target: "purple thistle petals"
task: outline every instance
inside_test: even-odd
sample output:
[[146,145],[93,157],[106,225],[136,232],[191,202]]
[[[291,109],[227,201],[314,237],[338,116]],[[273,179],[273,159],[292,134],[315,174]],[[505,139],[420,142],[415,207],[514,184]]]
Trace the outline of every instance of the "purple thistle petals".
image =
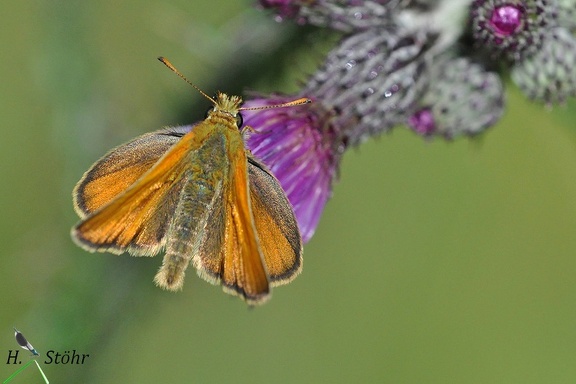
[[[303,240],[306,243],[313,235],[325,205],[331,194],[332,182],[337,172],[338,154],[333,150],[334,139],[329,137],[329,131],[323,131],[323,124],[316,114],[317,108],[309,106],[296,106],[298,107],[276,108],[267,110],[243,111],[245,124],[254,130],[247,133],[246,144],[253,154],[267,166],[279,181],[293,207]],[[278,104],[290,100],[285,97],[275,96],[269,99],[258,99],[245,101],[244,107],[253,107]]]

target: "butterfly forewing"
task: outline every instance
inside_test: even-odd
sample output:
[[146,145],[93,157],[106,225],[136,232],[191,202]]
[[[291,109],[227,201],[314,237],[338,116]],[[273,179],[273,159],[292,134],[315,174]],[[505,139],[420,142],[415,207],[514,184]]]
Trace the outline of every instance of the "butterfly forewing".
[[165,154],[171,146],[178,142],[183,135],[189,131],[190,127],[178,127],[161,130],[141,136],[112,150],[90,168],[77,184],[73,192],[74,206],[81,219],[102,207],[123,192],[155,164],[161,156]]
[[85,218],[72,230],[73,238],[84,248],[94,251],[109,251],[115,253],[120,253],[127,250],[134,255],[155,255],[163,245],[163,239],[184,181],[181,176],[186,169],[187,161],[181,161],[198,147],[198,139],[194,133],[189,133],[176,143],[158,161],[133,184],[102,207]]

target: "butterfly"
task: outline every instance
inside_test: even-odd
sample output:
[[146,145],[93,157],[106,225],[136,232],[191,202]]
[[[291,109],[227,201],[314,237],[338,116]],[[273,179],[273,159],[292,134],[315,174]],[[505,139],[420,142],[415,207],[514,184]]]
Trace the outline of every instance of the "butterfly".
[[[193,126],[167,128],[142,135],[112,150],[94,164],[83,176],[72,192],[74,207],[81,220],[71,231],[73,240],[81,247],[92,252],[128,253],[134,256],[154,256],[164,250],[163,263],[154,279],[155,284],[167,290],[176,291],[182,288],[186,269],[191,263],[200,277],[214,284],[221,284],[225,292],[239,296],[251,305],[264,303],[270,296],[272,287],[291,282],[302,269],[302,241],[291,205],[278,181],[266,166],[251,154],[244,144],[242,125],[242,98],[219,93],[214,100],[187,80],[169,61],[161,57],[160,61],[214,103],[205,120]],[[309,103],[308,99],[303,98],[282,105],[251,108],[256,109],[292,106]]]

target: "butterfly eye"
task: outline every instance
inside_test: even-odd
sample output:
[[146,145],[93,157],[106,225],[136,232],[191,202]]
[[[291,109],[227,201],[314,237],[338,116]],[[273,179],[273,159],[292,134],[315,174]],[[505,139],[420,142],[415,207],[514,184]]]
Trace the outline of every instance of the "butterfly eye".
[[207,109],[205,113],[205,118],[208,118],[210,114],[214,111],[214,107],[211,107]]
[[236,123],[238,128],[241,128],[243,124],[243,118],[241,114],[239,113],[237,113],[236,118]]

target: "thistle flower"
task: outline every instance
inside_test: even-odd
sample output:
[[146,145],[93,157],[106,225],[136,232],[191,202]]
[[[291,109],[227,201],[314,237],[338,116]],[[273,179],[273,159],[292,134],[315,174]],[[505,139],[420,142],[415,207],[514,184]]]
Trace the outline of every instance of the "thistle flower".
[[480,133],[497,122],[503,113],[504,103],[503,85],[499,77],[493,72],[487,71],[479,65],[465,58],[457,58],[443,61],[434,67],[436,81],[432,82],[428,91],[420,101],[421,106],[408,120],[408,125],[418,134],[428,137],[435,135],[441,136],[447,139],[452,139],[460,135],[474,136]]
[[492,54],[501,54],[513,61],[517,61],[526,56],[533,54],[539,50],[542,44],[546,28],[555,24],[554,7],[548,0],[530,0],[526,1],[510,0],[475,0],[472,5],[471,13],[474,37],[481,46],[491,51]]
[[459,136],[476,136],[494,125],[504,113],[504,86],[499,74],[510,70],[514,82],[531,98],[549,103],[559,102],[576,93],[576,42],[573,32],[576,28],[576,0],[260,0],[261,6],[274,10],[276,19],[328,28],[343,33],[342,39],[327,56],[317,71],[311,74],[300,91],[291,97],[277,95],[247,101],[248,106],[274,104],[296,97],[309,97],[314,104],[287,110],[270,110],[247,114],[245,121],[254,128],[246,143],[275,173],[293,205],[305,242],[311,238],[327,200],[343,154],[347,148],[400,125],[407,126],[420,136],[453,139]]
[[567,97],[576,95],[576,39],[570,30],[575,28],[576,0],[533,0],[529,1],[507,0],[476,0],[473,4],[472,16],[474,37],[493,54],[502,54],[512,63],[511,71],[512,79],[529,98],[551,104],[565,101]]

